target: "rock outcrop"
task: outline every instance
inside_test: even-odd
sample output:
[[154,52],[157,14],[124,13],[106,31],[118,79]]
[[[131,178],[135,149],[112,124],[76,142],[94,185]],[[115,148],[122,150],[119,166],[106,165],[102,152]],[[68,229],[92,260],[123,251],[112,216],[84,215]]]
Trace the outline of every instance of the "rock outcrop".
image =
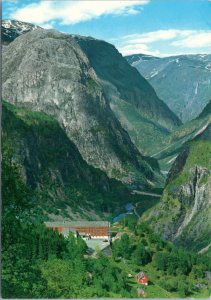
[[169,173],[166,185],[161,201],[153,209],[143,216],[143,219],[150,221],[155,230],[162,234],[164,238],[172,241],[177,244],[192,250],[201,250],[211,243],[211,221],[210,217],[211,211],[211,138],[210,124],[205,130],[192,141],[186,144],[180,154],[176,159]]

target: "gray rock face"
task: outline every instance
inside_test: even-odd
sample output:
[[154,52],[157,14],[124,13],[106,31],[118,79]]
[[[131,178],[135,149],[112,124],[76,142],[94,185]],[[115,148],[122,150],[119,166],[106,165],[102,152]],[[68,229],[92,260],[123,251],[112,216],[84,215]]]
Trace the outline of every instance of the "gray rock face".
[[[209,220],[209,216],[208,211],[210,211],[211,199],[211,171],[206,168],[198,167],[197,165],[190,170],[191,176],[190,181],[183,185],[174,193],[174,197],[176,197],[181,200],[180,204],[180,208],[177,215],[176,213],[174,222],[170,223],[166,223],[166,226],[164,230],[164,237],[171,240],[175,241],[180,240],[180,238],[184,239],[184,234],[189,232],[189,236],[187,239],[191,237],[196,239],[205,231],[204,229],[210,228],[211,224]],[[207,181],[203,184],[200,183],[205,180]],[[191,224],[191,231],[189,227],[189,226]]]
[[68,136],[75,144],[83,157],[88,163],[105,171],[111,176],[118,173],[121,178],[127,169],[137,172],[141,172],[145,181],[147,175],[143,175],[147,170],[152,178],[152,170],[148,163],[145,162],[131,141],[128,135],[123,129],[111,110],[97,76],[87,57],[73,37],[51,30],[38,29],[20,36],[9,45],[3,56],[3,75],[2,79],[3,89],[3,99],[12,103],[18,106],[25,107],[31,110],[46,112],[48,114],[54,116],[65,130]]
[[[56,219],[68,218],[75,219],[95,219],[107,217],[108,212],[120,206],[124,198],[128,196],[129,192],[121,182],[108,178],[105,173],[88,165],[82,158],[76,147],[68,138],[65,132],[59,125],[57,121],[45,114],[40,112],[32,112],[4,102],[2,108],[2,155],[4,163],[3,168],[4,177],[2,181],[5,189],[5,178],[9,178],[14,171],[11,167],[9,161],[13,162],[20,177],[30,191],[31,207],[35,216],[40,215],[45,221],[47,216]],[[16,185],[21,184],[17,180]]]
[[209,136],[209,125],[206,130],[206,134],[199,136],[193,141],[188,143],[175,161],[168,177],[167,184],[164,190],[161,202],[154,208],[144,218],[150,221],[155,230],[162,234],[164,238],[172,241],[176,244],[181,245],[191,250],[195,250],[199,251],[211,243],[211,221],[210,217],[211,211],[211,166],[210,162],[211,148],[211,136]]
[[[109,100],[113,106],[118,100],[126,102],[133,105],[137,109],[140,114],[148,120],[153,121],[160,126],[170,130],[181,124],[181,122],[178,117],[174,114],[164,102],[159,99],[151,85],[139,74],[135,68],[131,67],[118,51],[116,50],[114,46],[106,42],[91,38],[79,37],[75,38],[89,59],[90,62],[96,73],[101,80],[103,86]],[[124,111],[125,117],[127,117],[127,113]],[[118,118],[118,112],[116,114]]]
[[211,54],[205,55],[200,54],[198,55],[184,55],[161,58],[137,54],[125,57],[132,66],[133,66],[148,80],[155,90],[157,94],[182,121],[183,122],[196,118],[210,100],[211,94]]
[[[166,104],[159,99],[150,84],[139,74],[135,68],[131,67],[114,46],[104,41],[93,39],[95,38],[72,35],[72,38],[79,46],[88,59],[91,66],[94,70],[97,80],[98,85],[90,81],[90,86],[94,91],[94,88],[101,87],[103,94],[121,125],[128,133],[132,141],[141,153],[148,156],[156,152],[160,144],[160,140],[164,139],[177,125],[181,124],[180,120],[169,109]],[[6,21],[12,23],[12,28],[7,29],[8,34],[13,34],[9,32],[14,28],[22,28],[22,25],[15,21]],[[30,29],[31,24],[24,23],[23,25]],[[17,36],[25,32],[19,30]],[[149,136],[153,137],[149,140]],[[156,165],[155,160],[153,165]]]

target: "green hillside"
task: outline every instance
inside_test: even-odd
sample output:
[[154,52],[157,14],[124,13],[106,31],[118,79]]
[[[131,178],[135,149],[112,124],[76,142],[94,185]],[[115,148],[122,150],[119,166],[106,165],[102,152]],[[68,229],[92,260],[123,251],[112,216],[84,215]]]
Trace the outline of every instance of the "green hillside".
[[161,140],[159,145],[160,151],[155,152],[152,156],[159,160],[160,166],[162,170],[168,171],[171,167],[175,159],[181,150],[184,144],[189,141],[201,135],[208,127],[211,122],[211,109],[210,111],[211,102],[209,102],[207,106],[206,106],[201,114],[195,119],[181,126],[176,129],[169,135],[165,138]]
[[[203,276],[203,267],[205,271],[210,268],[210,259],[206,256],[201,256],[176,247],[169,242],[161,239],[146,223],[142,222],[134,223],[134,220],[128,217],[126,221],[114,224],[114,229],[122,232],[123,234],[120,239],[115,241],[112,246],[113,254],[113,258],[122,269],[128,274],[134,275],[129,280],[131,286],[136,289],[141,287],[144,290],[146,298],[167,298],[192,297],[197,298],[209,296],[208,280]],[[149,277],[149,285],[144,288],[135,282],[135,275],[142,270]],[[196,288],[198,282],[201,286],[200,289]]]
[[85,219],[106,217],[111,210],[116,209],[125,201],[125,197],[130,197],[129,193],[122,183],[107,177],[103,172],[88,165],[82,158],[74,144],[68,138],[65,133],[54,119],[43,113],[30,111],[18,108],[4,101],[3,106],[2,122],[3,158],[7,168],[6,172],[7,176],[12,172],[11,168],[15,165],[26,186],[33,192],[32,202],[36,204],[33,209],[42,218],[66,218],[75,219],[80,218]]
[[[3,265],[2,276],[2,292],[4,298],[76,298],[87,297],[136,298],[138,285],[135,280],[135,274],[143,270],[149,278],[149,285],[143,288],[145,296],[150,298],[201,297],[209,297],[208,282],[204,272],[209,269],[209,258],[205,255],[199,255],[177,248],[170,243],[163,240],[157,235],[145,224],[137,224],[137,219],[133,216],[127,218],[122,222],[113,224],[112,229],[123,235],[112,244],[112,257],[106,257],[99,253],[95,259],[87,256],[87,248],[83,240],[72,237],[65,239],[60,235],[47,229],[41,224],[46,218],[59,215],[65,217],[72,218],[66,213],[69,206],[75,214],[79,213],[82,218],[88,216],[90,204],[96,212],[94,218],[98,216],[104,217],[103,208],[109,217],[126,199],[132,202],[137,201],[141,203],[139,211],[150,207],[149,198],[147,203],[143,202],[144,198],[137,195],[130,196],[122,185],[114,181],[110,181],[102,172],[89,167],[82,159],[76,148],[69,140],[56,121],[42,113],[30,112],[24,109],[19,109],[9,104],[3,103],[3,175],[2,179],[3,193],[3,204],[2,219],[3,223],[2,258]],[[190,158],[190,165],[196,157],[195,152]],[[202,161],[203,165],[208,164],[205,156]],[[209,150],[204,144],[200,149]],[[129,272],[132,277],[128,277]],[[152,201],[151,205],[156,204]]]
[[[3,208],[3,249],[2,260],[3,264],[2,277],[2,294],[4,298],[94,298],[98,297],[115,298],[137,298],[137,288],[142,288],[146,298],[209,297],[208,281],[204,273],[209,267],[209,261],[208,257],[191,253],[178,249],[168,242],[162,240],[145,224],[137,224],[129,219],[125,221],[125,226],[116,223],[111,229],[118,229],[122,234],[121,238],[113,242],[111,258],[98,253],[96,258],[86,256],[87,246],[81,238],[75,238],[71,235],[66,239],[57,233],[51,231],[43,226],[30,223],[26,213],[25,219],[17,218],[19,212],[24,209],[28,214],[30,210],[27,200],[30,196],[25,187],[21,184],[21,180],[16,172],[14,172],[18,186],[14,193],[16,201],[12,205]],[[136,283],[135,276],[140,271],[144,271],[149,279],[149,284],[146,288]],[[11,195],[5,189],[4,196],[5,201],[11,204]],[[130,279],[127,274],[131,274]]]
[[119,99],[115,99],[110,104],[112,109],[115,113],[119,120],[122,126],[126,129],[130,136],[132,141],[143,154],[149,156],[162,149],[161,143],[169,134],[168,130],[152,120],[146,118],[142,116],[140,112],[137,110],[135,106],[123,100]]
[[[154,207],[143,215],[143,220],[148,220],[155,230],[161,234],[165,238],[171,240],[176,244],[195,251],[199,251],[208,246],[211,242],[211,224],[210,219],[211,209],[210,205],[211,177],[211,141],[207,139],[206,141],[203,136],[186,144],[175,161],[170,171],[161,201]],[[209,130],[210,126],[206,129]]]

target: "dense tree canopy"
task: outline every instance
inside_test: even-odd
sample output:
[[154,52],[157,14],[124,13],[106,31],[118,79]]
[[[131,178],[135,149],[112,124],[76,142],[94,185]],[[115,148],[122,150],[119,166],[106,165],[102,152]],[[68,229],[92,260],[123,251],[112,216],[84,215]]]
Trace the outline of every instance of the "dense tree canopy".
[[86,243],[79,237],[77,238],[70,234],[66,239],[56,231],[52,231],[39,223],[35,223],[31,217],[31,204],[36,196],[26,185],[21,175],[21,171],[12,157],[10,149],[6,148],[4,153],[8,153],[2,163],[3,171],[2,175],[3,195],[2,237],[2,293],[4,298],[70,298],[101,297],[137,297],[136,288],[128,279],[126,271],[128,264],[135,273],[141,270],[146,266],[150,265],[155,273],[161,271],[162,277],[157,281],[162,288],[170,292],[176,292],[181,297],[191,296],[197,288],[195,283],[198,279],[202,281],[206,272],[210,267],[210,261],[208,257],[186,252],[182,249],[178,249],[158,236],[144,223],[138,225],[133,222],[126,224],[131,228],[128,233],[123,233],[120,238],[112,244],[112,257],[106,257],[100,253],[94,258],[85,256],[87,249]]

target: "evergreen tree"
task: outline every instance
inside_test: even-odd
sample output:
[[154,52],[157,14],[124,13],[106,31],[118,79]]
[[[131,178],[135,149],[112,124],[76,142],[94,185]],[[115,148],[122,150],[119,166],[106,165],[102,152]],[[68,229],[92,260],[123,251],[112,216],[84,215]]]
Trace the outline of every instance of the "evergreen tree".
[[134,252],[133,253],[133,260],[135,264],[141,265],[145,265],[151,261],[151,256],[148,250],[146,250],[144,245],[141,243],[139,243],[136,248]]

